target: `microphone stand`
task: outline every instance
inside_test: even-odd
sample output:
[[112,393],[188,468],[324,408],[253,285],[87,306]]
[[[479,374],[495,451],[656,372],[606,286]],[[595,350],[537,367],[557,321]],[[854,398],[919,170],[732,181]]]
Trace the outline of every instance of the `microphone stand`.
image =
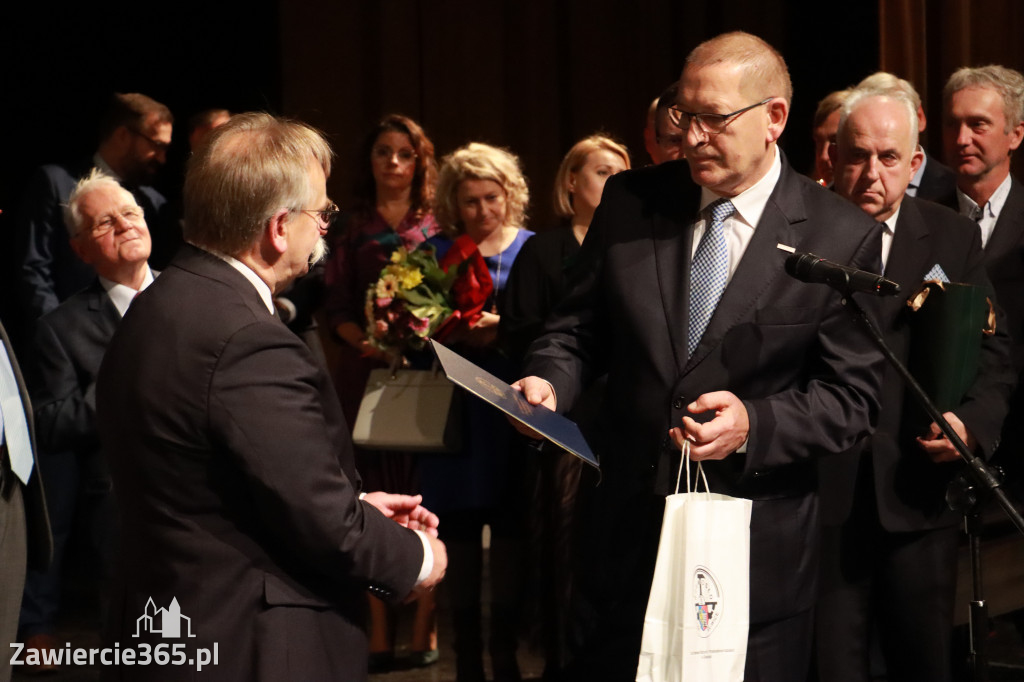
[[952,444],[964,461],[964,465],[959,475],[951,484],[945,499],[952,509],[962,511],[965,518],[965,528],[969,538],[973,589],[969,620],[970,640],[969,664],[972,681],[977,682],[988,682],[989,663],[986,651],[985,640],[990,627],[987,604],[983,596],[981,555],[980,551],[981,503],[990,497],[994,498],[1020,533],[1024,536],[1024,517],[1003,487],[999,475],[980,458],[974,456],[901,361],[890,350],[881,334],[847,288],[835,286],[843,296],[842,303],[855,319],[860,321],[890,364],[895,368],[909,391]]

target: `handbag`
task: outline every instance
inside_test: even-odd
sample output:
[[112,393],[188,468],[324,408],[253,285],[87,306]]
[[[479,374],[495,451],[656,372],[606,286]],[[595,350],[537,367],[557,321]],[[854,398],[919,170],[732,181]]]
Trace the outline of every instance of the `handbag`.
[[461,403],[458,392],[436,365],[432,370],[385,368],[371,370],[353,429],[353,442],[360,447],[371,449],[425,452],[458,452],[461,448]]
[[688,492],[679,493],[679,475],[674,494],[667,496],[657,558],[645,620],[636,678],[637,682],[741,682],[743,678],[749,625],[749,531],[752,501],[708,492],[707,480],[699,462],[696,471],[704,483],[705,492],[690,491],[689,442],[685,442],[680,463],[680,476],[685,461]]

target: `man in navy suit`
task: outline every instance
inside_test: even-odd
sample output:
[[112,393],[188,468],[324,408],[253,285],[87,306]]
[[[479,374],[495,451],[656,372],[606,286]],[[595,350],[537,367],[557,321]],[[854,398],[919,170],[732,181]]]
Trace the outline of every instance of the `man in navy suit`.
[[76,516],[87,519],[81,526],[87,533],[97,561],[97,577],[108,579],[113,551],[116,518],[110,479],[100,446],[96,422],[95,383],[106,348],[131,301],[154,280],[147,261],[151,250],[151,241],[143,210],[132,195],[115,180],[95,169],[73,188],[63,212],[71,251],[97,273],[91,284],[39,319],[35,331],[35,371],[29,375],[41,458],[49,476],[47,490],[55,543],[55,560],[47,572],[30,571],[27,576],[19,634],[29,650],[59,646],[52,634],[59,605],[62,560]]
[[814,460],[821,454],[843,452],[866,434],[876,413],[882,356],[840,306],[840,296],[827,287],[802,283],[785,275],[782,244],[862,269],[877,269],[880,230],[877,224],[840,198],[793,171],[776,145],[788,118],[792,89],[784,59],[764,41],[746,33],[729,33],[697,46],[685,63],[673,115],[683,132],[684,160],[611,177],[580,253],[568,299],[547,322],[546,333],[532,346],[519,387],[529,402],[567,411],[592,377],[609,374],[597,443],[603,472],[600,486],[580,485],[581,568],[576,578],[577,651],[569,676],[577,679],[634,680],[666,493],[673,489],[683,438],[693,440],[692,459],[703,461],[712,491],[753,499],[750,535],[750,629],[746,661],[747,681],[804,681],[809,663],[817,569],[817,504]]
[[[886,679],[894,681],[928,680],[936,682],[951,681],[951,642],[960,516],[945,504],[947,486],[958,470],[959,455],[937,426],[921,419],[894,370],[887,368],[882,393],[881,413],[876,433],[845,454],[820,460],[824,528],[822,585],[818,606],[818,662],[821,680],[863,682],[869,681],[869,633],[877,627],[886,663]],[[901,295],[885,299],[882,332],[889,347],[905,364],[909,359],[914,314],[905,304],[927,279],[977,285],[993,297],[985,270],[980,234],[975,224],[946,207],[904,194],[923,159],[918,142],[916,104],[905,92],[895,89],[857,88],[843,106],[834,158],[835,190],[885,226],[881,254],[885,276],[901,285]],[[964,442],[978,455],[989,457],[997,446],[1015,376],[1011,369],[1005,318],[999,315],[994,335],[983,336],[981,320],[975,332],[982,347],[980,369],[959,405],[944,416]]]
[[155,265],[159,268],[168,261],[181,242],[180,227],[169,212],[165,198],[151,186],[157,172],[166,163],[166,153],[171,141],[173,117],[168,107],[144,95],[136,93],[116,93],[100,124],[99,145],[94,156],[68,165],[46,164],[36,172],[26,191],[25,198],[16,224],[15,247],[17,251],[19,296],[23,311],[30,321],[34,321],[89,284],[95,276],[94,270],[75,256],[66,238],[62,209],[77,181],[95,166],[116,179],[135,196],[136,201],[143,209],[154,240]]

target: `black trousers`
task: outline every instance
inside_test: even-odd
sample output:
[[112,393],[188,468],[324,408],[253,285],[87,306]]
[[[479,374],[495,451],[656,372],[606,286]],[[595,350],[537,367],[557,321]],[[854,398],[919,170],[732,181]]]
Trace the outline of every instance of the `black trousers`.
[[817,610],[817,657],[820,680],[831,682],[865,682],[870,679],[869,646],[871,629],[877,629],[887,670],[886,679],[890,682],[914,681],[945,682],[952,681],[951,642],[959,533],[957,526],[917,532],[893,533],[885,530],[879,521],[872,481],[861,477],[851,515],[843,525],[826,527],[823,533],[822,572]]

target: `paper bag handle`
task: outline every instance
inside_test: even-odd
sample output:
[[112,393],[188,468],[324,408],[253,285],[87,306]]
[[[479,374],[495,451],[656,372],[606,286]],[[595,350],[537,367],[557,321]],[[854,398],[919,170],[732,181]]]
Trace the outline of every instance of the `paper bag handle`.
[[[683,443],[682,452],[675,489],[675,493],[679,494],[679,486],[684,464],[685,463],[687,482],[687,493],[694,492],[699,492],[699,481],[695,482],[693,491],[690,490],[690,439],[685,439]],[[703,481],[706,493],[710,492],[705,474],[702,468],[702,463],[698,462],[697,467],[697,471]]]

